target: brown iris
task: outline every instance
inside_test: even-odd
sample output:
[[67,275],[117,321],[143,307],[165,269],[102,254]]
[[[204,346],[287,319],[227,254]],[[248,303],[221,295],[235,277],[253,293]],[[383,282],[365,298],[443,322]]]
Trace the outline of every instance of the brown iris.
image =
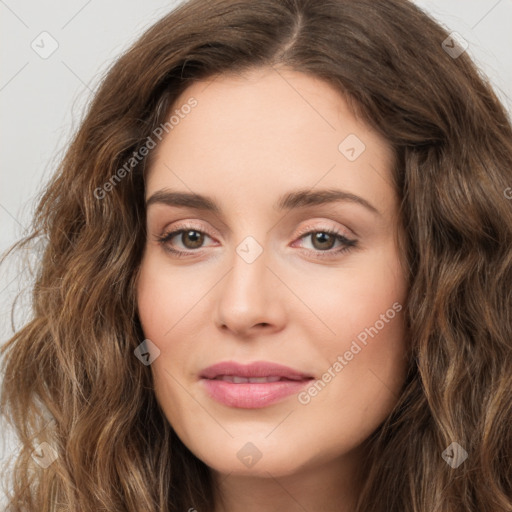
[[[191,249],[195,249],[201,247],[204,240],[204,236],[201,232],[194,230],[187,230],[182,232],[181,236],[181,240],[186,248]],[[188,236],[191,241],[190,245],[184,242]]]
[[[322,232],[318,232],[311,235],[312,237],[314,247],[320,250],[328,250],[332,248],[335,241],[335,237],[331,234]],[[319,246],[316,245],[318,242]]]

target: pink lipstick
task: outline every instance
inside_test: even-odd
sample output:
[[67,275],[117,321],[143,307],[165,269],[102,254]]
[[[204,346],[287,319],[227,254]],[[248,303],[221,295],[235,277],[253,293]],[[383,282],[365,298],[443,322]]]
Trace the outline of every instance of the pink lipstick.
[[203,370],[200,375],[201,380],[208,394],[212,399],[231,407],[252,409],[265,407],[281,400],[290,395],[300,392],[314,377],[303,372],[279,364],[262,361],[244,365],[231,361],[226,361],[211,366]]

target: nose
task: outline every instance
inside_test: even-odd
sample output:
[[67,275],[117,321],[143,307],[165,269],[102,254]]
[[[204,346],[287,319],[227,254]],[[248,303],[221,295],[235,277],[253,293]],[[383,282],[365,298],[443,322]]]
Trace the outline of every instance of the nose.
[[244,337],[256,334],[277,332],[284,327],[286,314],[285,307],[286,296],[285,298],[286,289],[273,270],[268,267],[269,260],[267,250],[263,251],[252,263],[247,261],[235,252],[232,259],[232,268],[216,288],[218,294],[216,304],[216,323],[219,328],[230,331],[235,335]]

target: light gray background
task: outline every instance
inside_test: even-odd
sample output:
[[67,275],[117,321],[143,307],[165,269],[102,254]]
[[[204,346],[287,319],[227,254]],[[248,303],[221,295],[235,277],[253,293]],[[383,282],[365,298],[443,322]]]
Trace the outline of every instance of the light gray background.
[[[52,172],[73,131],[79,123],[84,108],[103,75],[111,64],[144,30],[174,7],[180,1],[147,0],[140,2],[133,0],[111,0],[103,2],[96,0],[52,0],[42,1],[0,0],[0,37],[1,41],[0,108],[1,114],[0,253],[6,249],[28,229],[35,198]],[[415,0],[417,4],[448,28],[461,34],[469,43],[468,52],[491,80],[499,97],[512,113],[512,0]],[[0,343],[6,341],[12,333],[10,314],[11,304],[18,290],[27,285],[29,276],[16,258],[11,258],[0,269]],[[30,47],[33,41],[42,46],[40,35],[45,30],[58,42],[58,49],[47,59],[42,58]],[[16,453],[16,443],[10,436],[0,436],[0,457]],[[17,324],[28,314],[28,307],[22,308]]]

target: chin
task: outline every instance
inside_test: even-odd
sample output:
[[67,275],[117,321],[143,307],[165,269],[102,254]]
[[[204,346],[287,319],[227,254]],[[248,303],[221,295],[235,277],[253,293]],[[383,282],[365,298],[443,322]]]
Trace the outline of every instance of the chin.
[[298,459],[297,455],[307,455],[297,450],[297,443],[290,443],[287,447],[281,439],[272,441],[268,439],[248,435],[243,437],[231,438],[223,443],[210,439],[211,444],[207,446],[202,443],[193,445],[189,443],[189,447],[196,457],[201,460],[214,471],[223,474],[246,476],[263,477],[267,478],[271,475],[275,477],[282,477],[294,474],[307,464],[307,458],[302,457]]

